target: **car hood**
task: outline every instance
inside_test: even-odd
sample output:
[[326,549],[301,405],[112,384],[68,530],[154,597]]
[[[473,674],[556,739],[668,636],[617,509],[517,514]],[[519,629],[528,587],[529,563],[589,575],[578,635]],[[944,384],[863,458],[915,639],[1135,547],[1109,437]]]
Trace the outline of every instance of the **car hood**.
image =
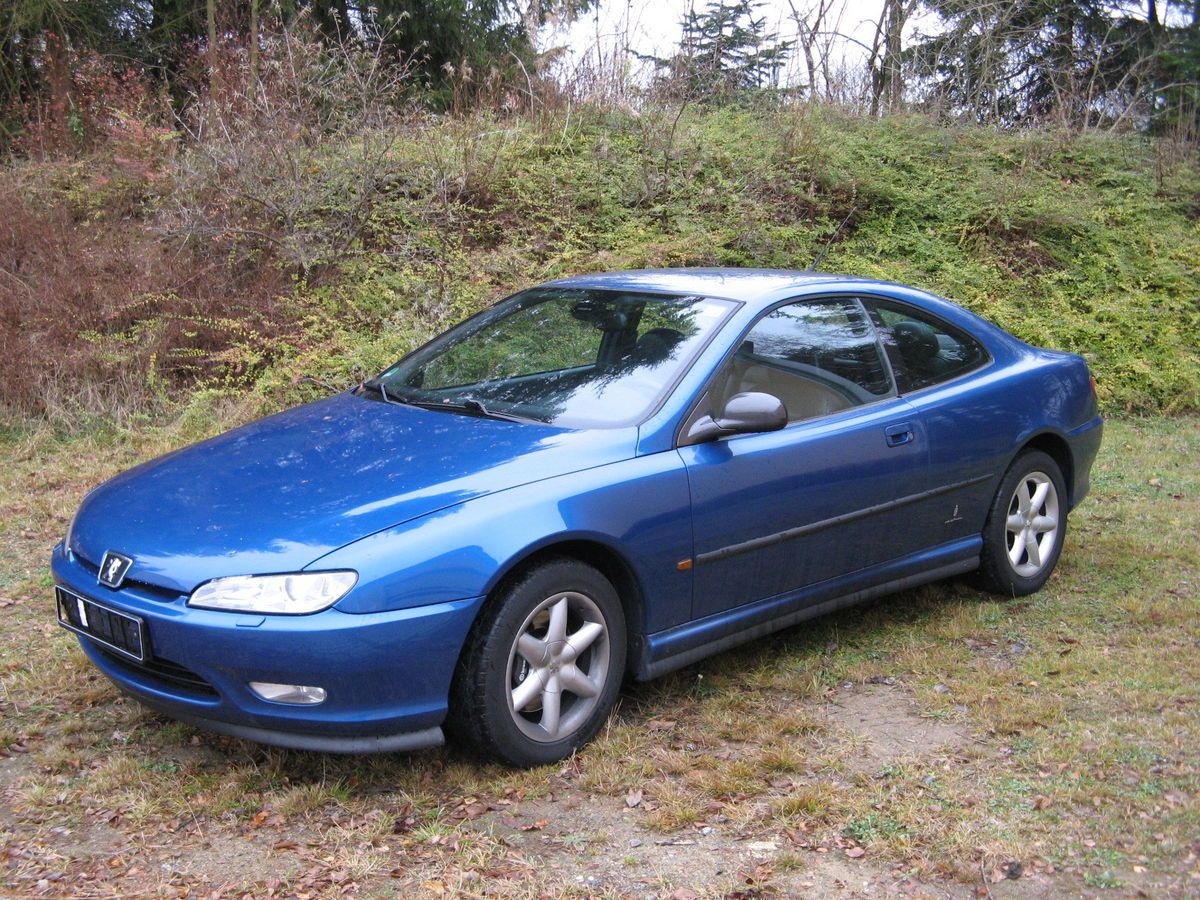
[[637,429],[571,430],[537,424],[509,422],[391,404],[345,393],[275,415],[140,465],[101,485],[84,500],[72,530],[72,551],[96,567],[109,549],[134,558],[126,578],[184,593],[217,576],[297,571],[334,549],[375,532],[485,494],[633,456]]

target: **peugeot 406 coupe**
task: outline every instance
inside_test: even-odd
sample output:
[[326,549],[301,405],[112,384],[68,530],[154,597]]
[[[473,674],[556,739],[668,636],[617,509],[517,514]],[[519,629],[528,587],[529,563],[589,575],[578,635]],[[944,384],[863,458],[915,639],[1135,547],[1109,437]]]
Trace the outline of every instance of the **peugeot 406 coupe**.
[[1047,582],[1061,553],[1070,510],[1085,496],[1102,431],[1093,381],[1080,356],[1034,348],[947,300],[897,284],[811,272],[679,269],[582,276],[524,290],[458,325],[356,388],[272,416],[127,470],[88,494],[52,559],[58,618],[104,675],[148,707],[203,728],[268,744],[327,752],[401,751],[439,744],[445,730],[476,750],[519,767],[558,761],[597,735],[625,678],[649,679],[811,617],[896,590],[969,572],[980,587],[1007,596],[1028,595]]

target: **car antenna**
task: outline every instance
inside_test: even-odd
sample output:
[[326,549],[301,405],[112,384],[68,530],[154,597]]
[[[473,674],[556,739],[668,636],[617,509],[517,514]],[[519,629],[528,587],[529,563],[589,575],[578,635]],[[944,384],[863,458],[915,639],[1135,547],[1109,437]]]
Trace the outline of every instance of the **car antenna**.
[[826,244],[805,271],[814,271],[819,263],[822,262],[825,257],[842,230],[857,210],[859,206],[855,205],[838,226]]

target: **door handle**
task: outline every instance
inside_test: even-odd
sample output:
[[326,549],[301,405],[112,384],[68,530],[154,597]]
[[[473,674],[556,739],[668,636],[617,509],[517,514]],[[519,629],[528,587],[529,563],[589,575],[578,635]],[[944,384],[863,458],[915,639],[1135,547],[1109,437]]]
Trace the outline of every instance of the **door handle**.
[[902,423],[900,424],[892,425],[885,428],[885,434],[887,446],[892,447],[897,447],[912,442],[915,436],[911,423]]

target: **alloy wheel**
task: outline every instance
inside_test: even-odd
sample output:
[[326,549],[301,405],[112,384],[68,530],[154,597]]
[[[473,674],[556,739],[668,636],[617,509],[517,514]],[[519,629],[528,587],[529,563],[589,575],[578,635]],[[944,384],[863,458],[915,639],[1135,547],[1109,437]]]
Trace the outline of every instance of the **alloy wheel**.
[[532,740],[545,743],[561,740],[582,726],[598,702],[608,676],[610,646],[607,625],[597,604],[583,593],[563,592],[552,595],[537,606],[526,618],[509,653],[507,677],[509,711],[519,729]]
[[1024,476],[1017,485],[1010,502],[1005,528],[1008,560],[1016,574],[1028,578],[1037,575],[1051,558],[1059,535],[1060,519],[1059,499],[1054,483],[1048,475],[1040,471],[1033,471]]

